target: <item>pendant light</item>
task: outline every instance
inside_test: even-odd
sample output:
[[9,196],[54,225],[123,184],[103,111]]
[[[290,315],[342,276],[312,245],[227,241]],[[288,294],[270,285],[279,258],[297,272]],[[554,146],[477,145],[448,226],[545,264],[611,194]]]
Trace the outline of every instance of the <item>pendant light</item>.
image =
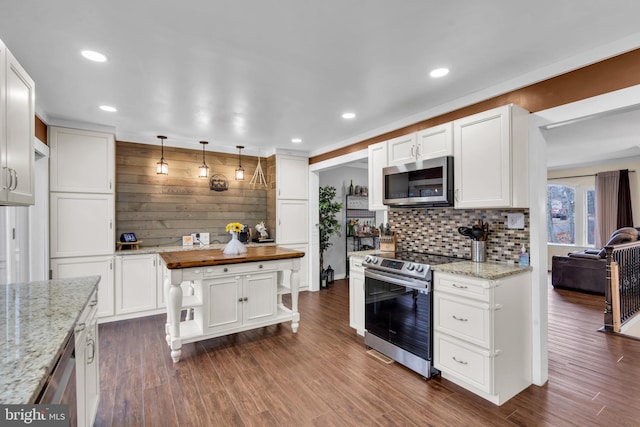
[[239,165],[235,172],[235,179],[240,181],[245,179],[244,178],[244,169],[242,168],[241,159],[241,150],[245,147],[239,145],[235,147],[238,148],[239,152]]
[[209,172],[209,168],[206,163],[205,158],[205,148],[208,143],[208,141],[200,141],[200,144],[202,144],[203,156],[203,162],[201,166],[199,168],[199,177],[202,178],[208,178]]
[[161,158],[159,162],[157,162],[156,167],[156,172],[157,174],[168,175],[168,164],[164,161],[163,150],[163,144],[164,140],[168,137],[165,136],[159,135],[157,137],[161,142]]

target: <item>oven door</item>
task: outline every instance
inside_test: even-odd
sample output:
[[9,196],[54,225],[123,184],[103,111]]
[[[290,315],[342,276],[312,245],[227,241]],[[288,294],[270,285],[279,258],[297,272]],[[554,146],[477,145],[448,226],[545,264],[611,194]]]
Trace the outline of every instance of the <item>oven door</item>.
[[428,282],[405,278],[399,276],[381,273],[368,268],[365,271],[365,329],[370,333],[426,360],[431,360],[432,356],[431,317],[432,301]]

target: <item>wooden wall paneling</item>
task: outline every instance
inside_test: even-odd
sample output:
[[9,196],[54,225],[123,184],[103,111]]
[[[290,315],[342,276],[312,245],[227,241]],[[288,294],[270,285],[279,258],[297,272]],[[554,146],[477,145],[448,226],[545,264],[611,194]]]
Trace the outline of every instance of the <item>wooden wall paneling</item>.
[[48,144],[47,135],[47,126],[36,114],[35,119],[35,135],[39,140],[45,144]]
[[246,223],[253,229],[258,222],[267,220],[267,190],[263,188],[253,188],[249,181],[257,165],[257,158],[243,155],[242,162],[248,176],[245,181],[235,181],[234,172],[238,163],[237,154],[207,152],[206,161],[210,168],[210,174],[223,174],[229,182],[229,191],[216,192],[209,189],[209,180],[198,178],[198,167],[202,161],[202,151],[170,147],[165,147],[164,156],[169,166],[169,176],[156,175],[156,164],[160,157],[160,147],[150,145],[118,141],[116,145],[116,233],[134,232],[145,246],[180,244],[182,236],[198,232],[209,232],[211,243],[227,243],[230,235],[223,230],[228,222]]

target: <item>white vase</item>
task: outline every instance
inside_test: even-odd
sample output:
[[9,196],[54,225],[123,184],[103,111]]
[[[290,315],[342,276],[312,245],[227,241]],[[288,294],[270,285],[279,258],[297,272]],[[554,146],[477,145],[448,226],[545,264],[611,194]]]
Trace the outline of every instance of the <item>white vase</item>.
[[227,255],[239,255],[247,252],[245,245],[238,240],[237,236],[237,232],[231,231],[230,233],[232,237],[229,243],[224,247],[223,253]]

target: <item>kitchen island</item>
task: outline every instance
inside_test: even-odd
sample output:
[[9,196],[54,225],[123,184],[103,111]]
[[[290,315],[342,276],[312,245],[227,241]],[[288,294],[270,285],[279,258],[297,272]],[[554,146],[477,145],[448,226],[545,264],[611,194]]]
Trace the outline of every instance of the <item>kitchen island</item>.
[[[171,350],[171,357],[174,363],[180,361],[182,344],[226,335],[269,325],[291,321],[292,332],[296,333],[299,325],[298,303],[300,258],[304,256],[304,252],[287,249],[276,246],[248,247],[246,253],[239,255],[225,255],[221,249],[164,252],[159,254],[163,263],[165,296],[167,303],[167,321],[165,329],[167,343]],[[291,307],[286,307],[282,301],[282,295],[291,293]],[[284,276],[288,271],[290,275],[290,289],[284,286]]]
[[0,326],[2,341],[2,363],[0,367],[0,404],[26,404],[39,402],[39,398],[61,357],[66,343],[73,339],[74,329],[82,313],[89,305],[97,303],[95,297],[100,276],[92,276],[79,278],[0,285]]

